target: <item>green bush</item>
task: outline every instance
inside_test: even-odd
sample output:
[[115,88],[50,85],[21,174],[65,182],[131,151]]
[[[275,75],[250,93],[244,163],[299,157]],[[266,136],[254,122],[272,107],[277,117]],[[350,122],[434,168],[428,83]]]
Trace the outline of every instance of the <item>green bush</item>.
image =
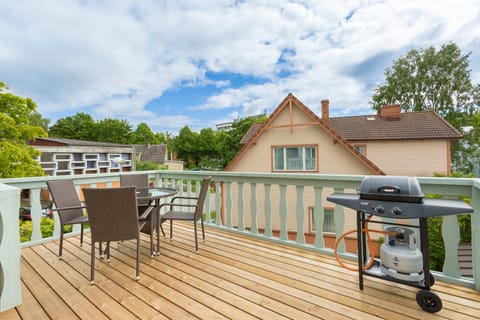
[[[430,260],[430,270],[442,271],[445,257],[445,248],[442,235],[442,227],[443,217],[434,217],[428,219],[429,252]],[[471,214],[457,216],[460,230],[460,243],[471,243]],[[428,194],[430,195],[426,195],[427,198],[441,198],[441,195]],[[464,202],[470,203],[470,198],[461,198]]]
[[[19,224],[20,240],[22,242],[27,242],[31,240],[32,230],[32,221],[25,221],[19,220]],[[45,238],[53,236],[54,224],[54,219],[48,218],[41,218],[40,223],[40,227],[42,238]],[[70,233],[72,230],[72,225],[64,226],[64,233]]]

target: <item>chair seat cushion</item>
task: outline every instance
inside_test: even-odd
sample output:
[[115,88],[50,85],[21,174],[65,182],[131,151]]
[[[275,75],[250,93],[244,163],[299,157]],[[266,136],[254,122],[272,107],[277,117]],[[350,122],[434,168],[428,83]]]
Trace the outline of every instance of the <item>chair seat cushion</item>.
[[169,211],[167,212],[161,216],[161,220],[167,220],[171,219],[180,220],[193,220],[194,214],[193,212],[175,211]]

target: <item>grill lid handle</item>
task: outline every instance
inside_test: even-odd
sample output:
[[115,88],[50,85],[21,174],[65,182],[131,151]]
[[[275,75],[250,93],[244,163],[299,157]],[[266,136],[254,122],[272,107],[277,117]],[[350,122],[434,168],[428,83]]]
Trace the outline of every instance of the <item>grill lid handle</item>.
[[384,186],[381,186],[377,188],[377,192],[381,193],[385,193],[394,194],[392,193],[400,194],[401,191],[399,187],[395,185],[388,185]]

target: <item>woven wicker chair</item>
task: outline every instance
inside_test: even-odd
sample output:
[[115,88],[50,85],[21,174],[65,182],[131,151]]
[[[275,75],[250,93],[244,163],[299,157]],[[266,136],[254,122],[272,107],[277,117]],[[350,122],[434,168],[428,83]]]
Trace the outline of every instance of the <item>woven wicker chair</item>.
[[[169,211],[165,212],[161,217],[161,223],[170,220],[170,240],[172,240],[173,234],[173,220],[192,221],[194,225],[195,245],[196,253],[199,253],[198,245],[197,226],[197,221],[201,220],[202,236],[202,240],[205,241],[205,237],[203,215],[204,203],[209,189],[211,176],[210,176],[203,179],[200,191],[198,197],[194,197],[176,196],[172,198],[170,203],[163,204],[162,206],[170,207]],[[181,200],[194,201],[190,203],[175,203],[176,200]]]
[[60,224],[60,231],[59,258],[61,259],[62,255],[64,232],[64,226],[68,225],[81,224],[80,246],[83,244],[83,234],[84,224],[88,222],[88,217],[84,214],[83,210],[85,207],[80,200],[72,179],[67,180],[62,180],[48,181],[47,185],[56,208],[52,209],[58,213]]
[[139,280],[140,271],[139,267],[140,237],[140,230],[144,227],[148,220],[150,214],[154,211],[152,206],[148,209],[139,217],[137,208],[136,187],[120,187],[118,188],[89,188],[83,189],[90,223],[91,237],[91,269],[90,284],[94,284],[95,254],[95,243],[107,242],[105,253],[106,253],[107,263],[110,259],[110,241],[136,240],[136,280]]
[[[159,235],[158,212],[158,208],[156,208],[156,212],[150,216],[150,220],[144,226],[140,232],[148,234],[152,237],[151,255],[152,257],[159,252]],[[121,174],[120,177],[120,186],[135,186],[137,189],[137,191],[148,189],[149,185],[149,181],[148,174]],[[153,204],[151,200],[146,199],[137,200],[138,212],[140,216]],[[153,246],[153,235],[155,231],[157,235],[157,250]],[[162,228],[162,232],[165,237],[165,235]]]

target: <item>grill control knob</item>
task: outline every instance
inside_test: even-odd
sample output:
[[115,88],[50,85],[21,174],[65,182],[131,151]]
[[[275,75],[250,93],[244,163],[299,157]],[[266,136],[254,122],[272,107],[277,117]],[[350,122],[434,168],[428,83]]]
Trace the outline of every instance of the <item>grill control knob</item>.
[[381,205],[379,205],[374,208],[376,209],[374,209],[377,214],[383,214],[385,212],[385,208]]
[[392,212],[396,215],[401,215],[402,213],[402,209],[398,207],[394,207],[393,209],[392,207]]

